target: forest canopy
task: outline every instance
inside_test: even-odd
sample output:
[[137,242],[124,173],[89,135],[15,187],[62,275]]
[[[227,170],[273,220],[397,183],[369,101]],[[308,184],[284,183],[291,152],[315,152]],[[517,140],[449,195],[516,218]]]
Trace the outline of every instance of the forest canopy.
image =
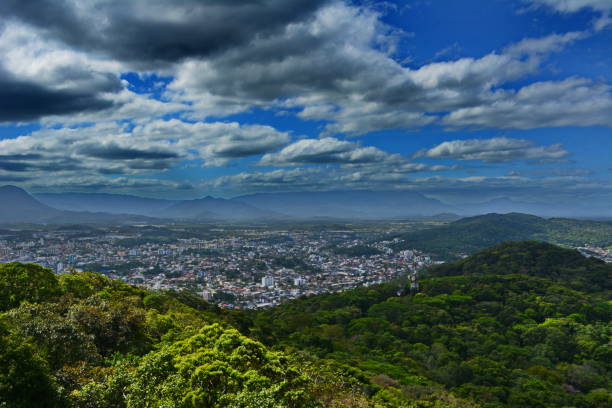
[[438,408],[461,407],[607,407],[611,405],[610,372],[612,368],[610,280],[612,266],[584,257],[576,252],[537,242],[503,243],[462,260],[425,270],[417,293],[402,280],[343,292],[302,298],[268,310],[252,312],[222,310],[188,293],[155,293],[87,272],[58,275],[37,265],[12,263],[0,266],[0,407],[251,407],[255,408],[306,407]]

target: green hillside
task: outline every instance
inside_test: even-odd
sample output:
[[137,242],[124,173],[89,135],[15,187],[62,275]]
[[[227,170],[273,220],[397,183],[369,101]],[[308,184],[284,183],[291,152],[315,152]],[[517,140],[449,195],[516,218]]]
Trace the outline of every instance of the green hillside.
[[[387,398],[435,398],[443,392],[484,407],[608,407],[612,402],[610,377],[612,366],[611,326],[612,310],[609,293],[600,291],[609,287],[612,266],[584,258],[576,252],[541,243],[527,242],[503,244],[461,261],[435,268],[426,273],[430,277],[421,281],[421,292],[412,294],[401,284],[388,284],[299,300],[259,314],[255,320],[253,334],[266,343],[287,350],[304,350],[321,358],[331,359],[359,368],[375,382],[384,386]],[[572,286],[579,286],[583,291],[573,290]]]
[[586,258],[575,252],[536,242],[505,243],[457,262],[429,269],[418,293],[413,293],[400,281],[343,292],[303,298],[266,311],[244,312],[222,310],[185,293],[153,293],[90,273],[58,275],[36,265],[9,264],[0,266],[0,408],[50,407],[141,408],[182,407],[279,408],[324,407],[369,408],[550,407],[603,408],[612,405],[611,374],[612,367],[610,279],[611,266]]
[[[193,296],[178,293],[156,294],[115,281],[93,273],[78,273],[58,276],[41,266],[13,263],[0,266],[0,408],[89,408],[218,407],[239,408],[392,407],[382,394],[384,390],[361,371],[334,360],[319,360],[307,354],[273,350],[241,333],[238,329],[247,332],[252,325],[251,318],[241,313],[220,310]],[[402,400],[403,407],[413,406],[413,401]],[[440,407],[458,406],[450,403]]]
[[407,233],[400,236],[403,241],[394,249],[410,249],[415,248],[447,259],[452,258],[460,254],[471,254],[504,241],[538,240],[563,245],[581,246],[587,244],[603,247],[612,246],[612,223],[606,222],[587,221],[568,219],[548,219],[526,214],[513,213],[509,214],[491,214],[461,219],[444,226]]
[[455,262],[438,265],[430,268],[425,274],[429,277],[454,276],[460,275],[483,274],[505,275],[514,274],[528,274],[535,277],[546,278],[577,290],[589,292],[597,292],[607,290],[612,290],[612,265],[595,258],[586,258],[577,251],[563,248],[548,243],[533,241],[507,242],[496,245],[464,259]]

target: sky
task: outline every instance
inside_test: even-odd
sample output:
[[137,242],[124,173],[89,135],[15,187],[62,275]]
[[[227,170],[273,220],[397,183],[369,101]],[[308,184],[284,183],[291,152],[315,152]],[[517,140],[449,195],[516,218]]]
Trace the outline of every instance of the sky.
[[0,163],[0,184],[13,184],[34,192],[103,192],[167,198],[228,197],[261,192],[351,190],[415,190],[450,204],[482,202],[501,198],[534,203],[578,205],[609,209],[612,187],[612,0],[416,0],[412,1],[334,0],[43,0],[1,0],[0,5]]

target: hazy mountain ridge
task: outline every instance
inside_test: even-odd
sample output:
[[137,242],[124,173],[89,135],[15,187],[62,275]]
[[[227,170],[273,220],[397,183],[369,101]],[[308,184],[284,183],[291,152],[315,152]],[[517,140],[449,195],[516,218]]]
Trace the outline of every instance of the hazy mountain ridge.
[[61,216],[61,211],[50,207],[36,200],[23,190],[13,186],[4,186],[0,188],[0,222],[8,223],[13,222],[44,222],[50,219]]
[[585,203],[581,205],[576,204],[570,205],[559,203],[537,203],[520,201],[506,197],[502,197],[491,200],[478,203],[463,204],[458,206],[458,212],[463,215],[474,215],[492,213],[508,214],[509,213],[522,213],[548,217],[593,218],[607,218],[612,217],[612,207],[606,207],[596,206],[592,207]]
[[283,218],[282,215],[269,211],[238,201],[210,197],[206,197],[201,199],[180,201],[164,209],[153,213],[159,217],[185,220],[200,221],[241,221],[275,219]]
[[[442,213],[451,213],[457,209],[416,192],[398,191],[331,191],[327,192],[273,193],[249,195],[228,199],[209,197],[192,200],[169,200],[146,198],[128,195],[75,193],[39,194],[29,197],[32,202],[38,200],[41,207],[46,206],[48,210],[114,214],[121,215],[127,214],[170,219],[198,221],[234,221],[308,219],[328,218],[333,219],[377,219],[430,216]],[[12,220],[28,219],[32,218],[16,216]],[[26,192],[16,187],[10,187],[26,195]],[[12,197],[6,196],[4,201],[11,201]]]
[[152,219],[143,215],[113,214],[101,212],[66,211],[50,207],[42,203],[26,192],[26,191],[14,186],[4,186],[0,188],[0,223],[10,224],[13,223],[52,223],[109,223],[150,222]]
[[383,218],[396,218],[414,216],[428,216],[456,211],[456,208],[445,204],[437,200],[426,197],[420,193],[409,191],[363,191],[300,192],[290,193],[271,193],[240,196],[232,199],[259,207],[264,207],[276,212],[299,218],[318,217],[351,218],[351,217],[372,219]]
[[140,197],[131,195],[112,194],[82,193],[48,193],[46,194],[34,194],[32,196],[44,204],[57,209],[70,211],[103,212],[114,214],[124,214],[151,215],[157,212],[165,209],[178,202],[175,200],[170,200]]
[[[0,200],[4,209],[0,222],[93,222],[121,222],[132,219],[148,222],[146,217],[198,222],[280,221],[329,219],[346,220],[376,220],[427,217],[432,217],[441,214],[452,214],[467,215],[476,214],[494,207],[502,213],[523,212],[541,214],[546,209],[542,206],[528,204],[506,199],[500,199],[481,204],[452,206],[414,191],[371,191],[367,190],[314,192],[272,193],[245,195],[229,199],[209,197],[192,200],[170,200],[113,194],[67,193],[30,195],[19,187],[5,186],[0,189]],[[510,239],[530,239],[534,237],[523,234]],[[529,229],[534,228],[539,222],[524,226]],[[486,241],[483,245],[491,245],[497,242]],[[553,213],[563,213],[558,207]]]

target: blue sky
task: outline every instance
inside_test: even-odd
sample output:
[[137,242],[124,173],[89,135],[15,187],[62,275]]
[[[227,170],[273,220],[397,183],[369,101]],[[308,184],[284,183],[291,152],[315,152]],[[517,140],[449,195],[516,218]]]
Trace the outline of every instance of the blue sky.
[[255,192],[355,189],[384,190],[416,190],[449,203],[478,202],[500,198],[521,201],[607,208],[612,197],[612,0],[456,0],[416,1],[266,0],[258,2],[223,2],[187,0],[177,5],[170,2],[137,0],[130,2],[92,0],[76,3],[66,0],[32,0],[26,8],[20,1],[6,0],[0,7],[0,88],[0,184],[15,184],[35,193],[72,191],[123,193],[156,197],[189,198],[211,195],[228,197]]

